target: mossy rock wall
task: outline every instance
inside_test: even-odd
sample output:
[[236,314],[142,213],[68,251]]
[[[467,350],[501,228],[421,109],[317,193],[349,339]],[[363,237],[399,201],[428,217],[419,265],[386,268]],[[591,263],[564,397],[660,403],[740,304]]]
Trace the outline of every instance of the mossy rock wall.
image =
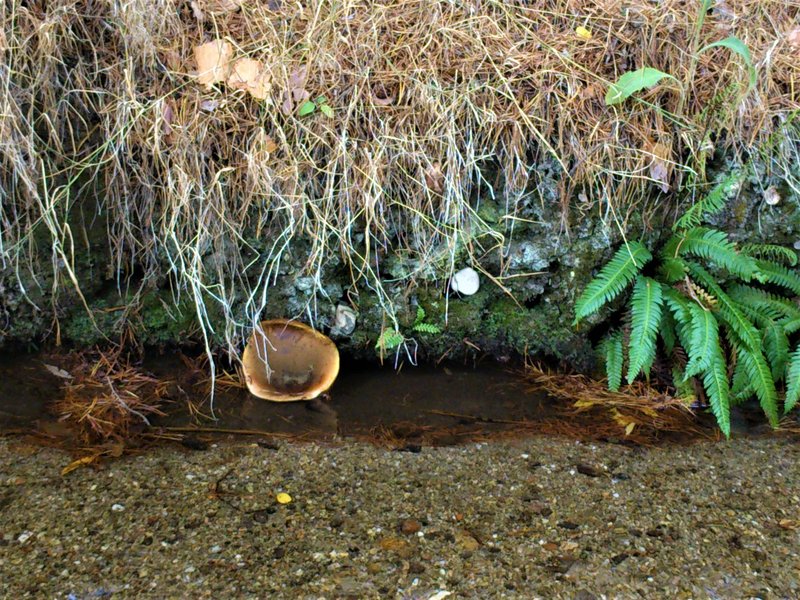
[[[574,210],[565,216],[556,200],[540,193],[535,200],[517,209],[513,232],[504,225],[503,202],[480,198],[476,207],[483,222],[497,228],[508,243],[483,256],[480,266],[488,275],[504,274],[499,281],[482,274],[479,292],[463,298],[449,290],[450,271],[434,268],[421,271],[412,279],[400,277],[405,269],[417,267],[411,254],[386,252],[380,259],[385,275],[382,298],[369,286],[353,282],[352,267],[333,253],[317,278],[305,273],[310,246],[307,240],[295,239],[268,290],[268,300],[262,318],[298,318],[333,336],[343,353],[359,358],[394,360],[395,355],[422,361],[491,355],[501,360],[534,357],[558,362],[563,366],[586,371],[593,362],[592,342],[602,333],[604,314],[600,314],[579,329],[572,327],[574,303],[579,293],[620,244],[623,230],[628,238],[654,241],[667,234],[679,211],[676,198],[655,197],[625,217],[625,225],[596,208],[586,215]],[[102,219],[92,213],[95,200],[88,197],[70,216],[72,227],[85,242],[76,250],[72,266],[80,282],[81,298],[62,263],[51,260],[45,233],[37,235],[39,263],[34,266],[7,266],[0,271],[1,312],[0,345],[61,343],[81,347],[121,340],[165,348],[206,343],[219,350],[230,349],[221,333],[226,318],[212,291],[203,294],[204,306],[199,313],[195,297],[165,269],[162,278],[144,280],[135,272],[115,271]],[[791,188],[765,176],[753,176],[713,224],[729,232],[733,239],[793,245],[800,239],[800,200]],[[382,353],[375,347],[382,331],[395,328],[387,315],[388,301],[406,343]],[[356,312],[356,327],[351,333],[336,329],[334,319],[339,305]],[[233,311],[241,320],[239,347],[249,328],[241,296],[234,301]],[[413,330],[420,306],[424,312],[424,322],[436,326],[439,334]],[[776,185],[782,200],[773,206],[763,200],[767,185]],[[456,255],[455,270],[472,265],[467,251]],[[253,263],[259,262],[259,244],[266,249],[266,240],[250,243]],[[201,314],[207,326],[204,336],[199,319]],[[211,253],[203,260],[218,261]]]

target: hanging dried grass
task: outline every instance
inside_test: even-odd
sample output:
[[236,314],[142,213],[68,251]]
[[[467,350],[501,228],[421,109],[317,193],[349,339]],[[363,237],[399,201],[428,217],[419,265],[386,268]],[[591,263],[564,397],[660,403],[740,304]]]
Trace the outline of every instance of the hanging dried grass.
[[[518,0],[365,0],[280,2],[142,0],[97,2],[85,0],[9,0],[0,5],[0,195],[0,264],[20,271],[38,256],[32,233],[44,230],[62,281],[75,283],[73,229],[66,226],[77,199],[99,182],[98,209],[108,216],[112,273],[144,271],[143,282],[173,276],[179,292],[193,299],[204,335],[211,331],[210,300],[220,308],[225,325],[221,332],[231,349],[258,320],[272,283],[293,240],[301,236],[310,241],[305,273],[317,281],[332,257],[342,257],[353,278],[370,286],[390,319],[396,318],[374,261],[389,248],[414,256],[419,267],[405,277],[412,283],[431,271],[453,272],[456,248],[464,244],[476,264],[508,245],[515,219],[526,203],[549,201],[535,192],[541,164],[559,165],[561,208],[626,218],[654,188],[678,188],[693,158],[708,152],[708,130],[715,132],[717,146],[735,153],[761,146],[799,109],[796,31],[800,5],[782,0],[729,0],[718,2],[698,33],[696,5],[682,0],[552,0],[535,3]],[[676,86],[661,86],[617,107],[604,106],[605,90],[620,74],[647,64],[682,79],[694,73],[683,98]],[[505,231],[484,227],[473,205],[488,163],[500,169],[496,190],[506,195]],[[748,73],[725,48],[703,53],[694,69],[690,48],[734,34],[750,47],[759,76],[755,90],[743,95]],[[797,160],[796,135],[772,150],[786,161]],[[324,96],[333,116],[309,109],[308,102]]]

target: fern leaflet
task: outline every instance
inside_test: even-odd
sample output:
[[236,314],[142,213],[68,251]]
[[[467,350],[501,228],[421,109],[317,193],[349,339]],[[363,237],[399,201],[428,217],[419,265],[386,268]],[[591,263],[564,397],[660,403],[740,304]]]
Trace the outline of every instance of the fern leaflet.
[[797,403],[800,398],[800,344],[791,355],[787,370],[787,388],[785,400],[784,411],[788,413]]
[[720,347],[716,346],[710,358],[710,364],[703,377],[703,381],[710,403],[712,411],[721,430],[727,438],[730,437],[730,391],[728,382],[725,362]]
[[608,386],[611,391],[618,391],[621,384],[623,364],[623,355],[622,332],[616,331],[607,336],[603,341],[601,349],[605,357]]
[[586,288],[576,303],[576,314],[573,325],[577,324],[584,318],[592,314],[614,298],[627,286],[645,264],[652,259],[652,255],[645,246],[638,242],[631,242],[618,250],[610,262],[606,264],[600,272]]
[[756,272],[756,263],[754,259],[738,252],[734,244],[728,239],[727,234],[718,230],[696,227],[684,233],[683,238],[678,250],[682,254],[687,254],[707,259],[748,282]]
[[786,365],[789,358],[789,341],[787,336],[781,326],[772,321],[767,321],[763,328],[764,352],[769,362],[773,379],[776,382],[784,379],[786,369]]
[[673,230],[687,229],[698,225],[702,222],[704,217],[718,212],[723,209],[732,190],[739,186],[743,178],[743,174],[738,171],[733,171],[722,180],[716,184],[706,196],[700,201],[687,210],[681,218],[673,225]]
[[766,317],[775,320],[783,318],[794,319],[800,319],[800,309],[791,301],[783,297],[773,294],[762,289],[744,285],[735,285],[728,288],[729,295],[740,304],[751,306],[757,309]]
[[783,266],[773,262],[764,260],[757,260],[758,274],[760,275],[763,282],[770,283],[781,286],[790,290],[796,295],[800,295],[800,276]]
[[773,261],[787,263],[791,266],[797,266],[797,254],[795,250],[784,246],[769,244],[746,244],[741,247],[740,252],[754,258],[761,258]]
[[627,375],[627,380],[630,384],[642,370],[648,377],[655,356],[656,344],[656,339],[660,322],[663,302],[661,284],[648,277],[639,276],[636,281],[631,302],[632,325],[629,348],[629,367]]
[[687,379],[701,373],[709,368],[714,349],[719,345],[718,324],[712,313],[696,304],[690,304],[690,311],[692,315],[690,343],[686,349],[690,359],[685,370],[685,375]]
[[768,365],[760,349],[752,350],[742,347],[739,351],[739,359],[742,363],[760,404],[772,427],[776,427],[778,422],[777,390]]

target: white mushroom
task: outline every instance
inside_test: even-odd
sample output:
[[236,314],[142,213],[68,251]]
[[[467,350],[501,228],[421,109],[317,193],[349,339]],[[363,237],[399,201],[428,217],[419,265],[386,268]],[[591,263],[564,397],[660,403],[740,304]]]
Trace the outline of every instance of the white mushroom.
[[480,284],[479,274],[473,269],[468,267],[459,271],[453,275],[450,286],[452,290],[462,295],[473,295],[479,290]]

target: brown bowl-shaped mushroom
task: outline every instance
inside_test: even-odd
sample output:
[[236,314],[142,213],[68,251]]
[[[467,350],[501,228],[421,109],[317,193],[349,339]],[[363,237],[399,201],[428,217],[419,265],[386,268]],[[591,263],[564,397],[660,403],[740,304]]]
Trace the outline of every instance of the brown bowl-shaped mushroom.
[[260,398],[277,402],[314,399],[328,389],[336,379],[339,369],[339,352],[332,340],[303,323],[280,319],[260,322],[260,328],[253,332],[245,348],[242,359],[245,382],[250,392]]

